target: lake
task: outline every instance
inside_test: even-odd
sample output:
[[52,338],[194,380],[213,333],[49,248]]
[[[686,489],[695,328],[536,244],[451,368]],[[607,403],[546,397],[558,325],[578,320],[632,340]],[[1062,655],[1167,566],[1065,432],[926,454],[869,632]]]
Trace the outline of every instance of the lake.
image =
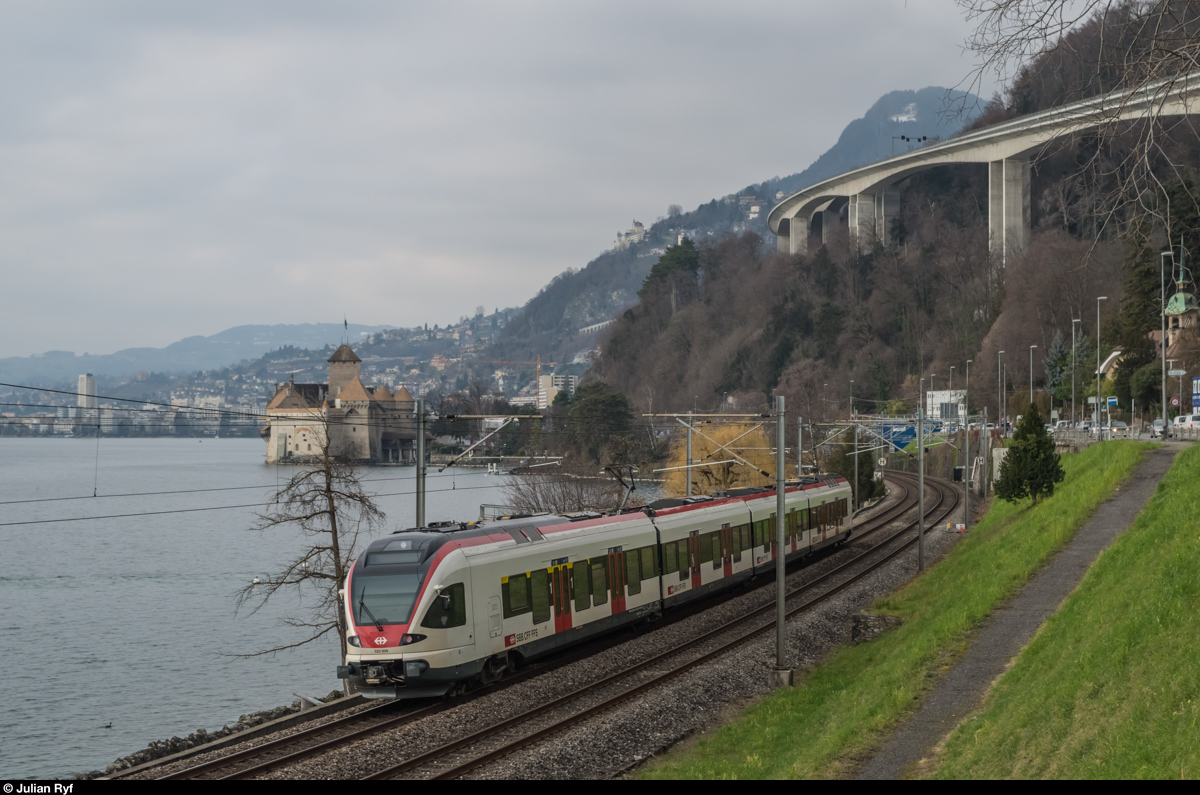
[[[292,702],[294,693],[322,696],[341,685],[334,672],[340,661],[337,640],[331,638],[271,656],[246,659],[233,656],[303,639],[280,619],[304,612],[294,597],[272,603],[254,615],[234,614],[235,591],[290,559],[303,546],[297,533],[281,528],[262,533],[249,531],[257,510],[294,469],[264,466],[261,440],[131,439],[50,439],[0,438],[0,537],[6,566],[0,577],[0,683],[6,696],[0,708],[0,778],[65,776],[98,768],[155,740],[234,723],[241,714]],[[479,469],[454,469],[441,474],[429,469],[426,519],[476,519],[481,503],[504,503],[499,479]],[[385,533],[415,524],[415,468],[361,469],[362,477],[387,515]],[[184,490],[185,494],[149,494]]]

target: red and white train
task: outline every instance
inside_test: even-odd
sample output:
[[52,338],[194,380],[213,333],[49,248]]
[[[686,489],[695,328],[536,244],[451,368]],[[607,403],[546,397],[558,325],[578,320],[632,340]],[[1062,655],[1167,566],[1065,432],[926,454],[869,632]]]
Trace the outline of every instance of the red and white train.
[[[458,686],[498,679],[515,664],[659,613],[690,600],[774,569],[776,493],[774,489],[739,489],[706,497],[660,501],[645,509],[608,516],[588,514],[517,517],[449,529],[421,528],[400,531],[371,543],[352,565],[342,596],[349,621],[347,654],[337,676],[351,680],[367,698],[407,698],[441,695]],[[850,537],[850,486],[844,478],[829,476],[787,483],[785,545],[787,560],[797,559]]]

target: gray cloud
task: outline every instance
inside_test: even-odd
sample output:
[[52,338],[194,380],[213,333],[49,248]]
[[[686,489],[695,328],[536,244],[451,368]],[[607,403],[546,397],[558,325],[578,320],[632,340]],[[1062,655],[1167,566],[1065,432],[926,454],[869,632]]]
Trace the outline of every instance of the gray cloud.
[[950,0],[840,4],[544,3],[64,3],[6,4],[0,16],[0,264],[7,286],[0,357],[56,348],[98,352],[210,333],[235,324],[351,319],[362,323],[442,323],[474,309],[522,303],[558,271],[590,261],[633,217],[650,222],[674,202],[689,207],[763,178],[800,171],[835,141],[842,128],[888,90],[958,82],[971,66],[959,53],[966,26]]

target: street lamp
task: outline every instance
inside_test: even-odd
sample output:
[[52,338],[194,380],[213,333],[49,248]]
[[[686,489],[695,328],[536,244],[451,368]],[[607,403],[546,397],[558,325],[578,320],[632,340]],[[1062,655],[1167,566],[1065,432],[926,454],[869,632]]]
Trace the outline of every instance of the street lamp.
[[1101,368],[1100,355],[1100,301],[1107,300],[1107,296],[1097,297],[1097,360],[1096,377],[1097,381],[1096,386],[1096,412],[1095,417],[1100,441],[1104,441],[1103,429],[1100,425],[1101,388],[1100,387]]
[[1162,438],[1166,438],[1167,430],[1167,409],[1166,386],[1167,377],[1166,362],[1166,356],[1167,346],[1166,342],[1165,307],[1165,258],[1174,255],[1171,250],[1160,253],[1160,299],[1161,355],[1162,365],[1161,386],[1163,433]]
[[1073,319],[1072,332],[1072,426],[1076,421],[1076,402],[1075,395],[1076,347],[1075,324],[1080,323],[1082,319]]
[[1031,345],[1029,350],[1030,366],[1030,404],[1033,404],[1033,350],[1039,346],[1035,345]]
[[953,378],[955,367],[951,365],[950,369],[949,382],[949,398],[951,403],[954,403],[953,394]]
[[1006,352],[1002,350],[998,352],[997,360],[998,376],[998,403],[997,424],[1001,423],[1001,417],[1005,416],[1003,396],[1004,392],[1004,388],[1000,357]]

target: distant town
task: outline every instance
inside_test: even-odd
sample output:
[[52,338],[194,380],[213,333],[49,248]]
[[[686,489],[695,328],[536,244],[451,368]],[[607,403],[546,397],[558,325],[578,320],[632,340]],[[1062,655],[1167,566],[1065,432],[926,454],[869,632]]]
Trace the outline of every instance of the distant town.
[[[181,375],[140,371],[126,378],[80,374],[74,384],[56,384],[57,393],[0,388],[0,436],[94,437],[98,434],[119,437],[173,436],[259,437],[268,404],[284,383],[326,381],[327,360],[339,346],[331,344],[315,350],[284,346],[253,361]],[[506,399],[509,405],[546,408],[560,390],[571,393],[597,351],[587,347],[564,362],[531,360],[507,361],[491,359],[486,347],[518,310],[496,310],[489,315],[479,306],[475,315],[451,325],[385,329],[350,341],[361,360],[359,375],[364,388],[404,389],[415,398],[435,398],[473,386]],[[607,320],[577,331],[584,345],[612,322]]]

